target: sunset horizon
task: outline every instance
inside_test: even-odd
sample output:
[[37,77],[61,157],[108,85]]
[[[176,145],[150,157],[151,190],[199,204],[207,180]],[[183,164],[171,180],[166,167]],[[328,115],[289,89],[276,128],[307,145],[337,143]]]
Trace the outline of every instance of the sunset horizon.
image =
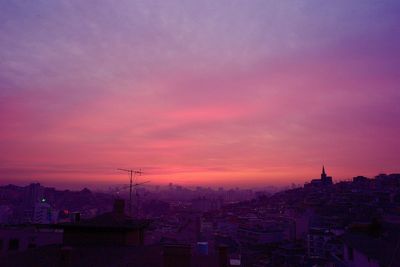
[[[215,189],[221,188],[230,189],[234,188],[249,189],[255,189],[276,188],[272,191],[281,190],[286,188],[297,187],[307,183],[312,179],[319,176],[323,165],[321,165],[309,170],[309,174],[301,175],[276,174],[269,177],[262,173],[252,173],[252,175],[260,175],[252,179],[247,178],[251,175],[239,173],[240,177],[237,173],[225,173],[208,171],[204,173],[204,177],[222,177],[226,180],[212,180],[201,178],[202,176],[193,176],[189,173],[184,172],[169,176],[161,174],[160,175],[140,169],[144,173],[141,175],[135,175],[134,180],[138,182],[145,181],[150,181],[144,186],[148,187],[167,186],[171,184],[175,186],[182,186],[190,188],[203,187],[209,187]],[[115,187],[129,184],[129,175],[116,169],[111,169],[100,171],[92,171],[88,170],[82,173],[78,170],[68,170],[62,169],[46,170],[40,169],[38,170],[30,170],[26,173],[40,173],[39,175],[25,176],[21,174],[19,178],[3,179],[1,184],[13,184],[23,186],[32,183],[40,183],[45,186],[53,187],[60,189],[80,190],[84,188],[103,191]],[[333,176],[333,182],[338,183],[346,181],[351,181],[354,177],[359,176],[374,177],[380,174],[387,174],[396,173],[396,171],[390,171],[382,170],[374,173],[360,172],[353,171],[349,174],[339,175],[329,166],[325,166],[327,172]],[[12,178],[12,175],[7,176]]]
[[88,267],[400,267],[400,0],[34,0],[1,0],[0,5],[0,267]]

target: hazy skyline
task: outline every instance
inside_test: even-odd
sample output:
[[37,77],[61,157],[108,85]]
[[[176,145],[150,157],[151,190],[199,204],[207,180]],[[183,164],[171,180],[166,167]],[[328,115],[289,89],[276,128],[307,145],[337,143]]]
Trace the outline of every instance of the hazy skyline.
[[0,1],[0,181],[40,181],[47,184],[67,185],[77,183],[122,183],[126,181],[126,174],[117,172],[115,168],[142,168],[153,183],[167,183],[211,185],[262,185],[298,183],[318,176],[323,163],[334,179],[350,178],[356,175],[374,175],[380,172],[399,172],[400,160],[400,1]]

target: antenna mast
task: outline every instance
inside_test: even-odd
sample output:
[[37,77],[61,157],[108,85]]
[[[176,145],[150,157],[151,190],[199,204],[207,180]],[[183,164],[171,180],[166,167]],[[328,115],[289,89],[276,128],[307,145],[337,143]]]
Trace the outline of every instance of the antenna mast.
[[[124,171],[129,173],[130,178],[129,191],[130,189],[129,196],[129,213],[132,217],[132,189],[134,185],[133,182],[134,176],[137,174],[141,175],[142,173],[141,169],[137,170],[129,169],[125,169],[119,168],[116,170]],[[137,185],[136,183],[135,186]]]

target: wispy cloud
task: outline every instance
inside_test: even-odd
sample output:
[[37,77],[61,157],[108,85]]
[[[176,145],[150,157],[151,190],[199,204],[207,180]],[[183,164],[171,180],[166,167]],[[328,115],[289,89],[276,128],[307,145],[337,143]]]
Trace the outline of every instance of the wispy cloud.
[[324,162],[334,170],[333,176],[346,177],[362,173],[373,174],[380,171],[398,171],[400,96],[399,14],[400,8],[398,1],[333,1],[254,1],[250,3],[237,1],[153,1],[143,2],[121,1],[52,1],[5,1],[0,3],[0,88],[0,179],[38,177],[50,183],[56,176],[67,184],[77,178],[90,182],[94,179],[113,182],[118,179],[106,170],[124,166],[139,166],[147,169],[155,182],[177,181],[182,183],[239,184],[245,179],[252,183],[287,183],[306,179]]

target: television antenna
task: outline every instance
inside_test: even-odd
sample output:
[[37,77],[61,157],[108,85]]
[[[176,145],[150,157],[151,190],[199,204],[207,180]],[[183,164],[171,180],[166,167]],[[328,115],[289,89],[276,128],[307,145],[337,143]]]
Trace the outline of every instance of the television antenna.
[[[136,174],[137,175],[142,175],[143,173],[140,168],[139,170],[127,169],[118,168],[117,170],[126,172],[128,173],[130,178],[129,191],[129,213],[132,217],[132,192],[134,186],[135,188],[137,198],[138,198],[138,197],[137,187],[146,183],[150,182],[151,181],[140,182],[142,183],[134,182]],[[127,185],[125,188],[128,187]],[[137,202],[139,202],[138,199]],[[139,209],[138,206],[137,209]]]

